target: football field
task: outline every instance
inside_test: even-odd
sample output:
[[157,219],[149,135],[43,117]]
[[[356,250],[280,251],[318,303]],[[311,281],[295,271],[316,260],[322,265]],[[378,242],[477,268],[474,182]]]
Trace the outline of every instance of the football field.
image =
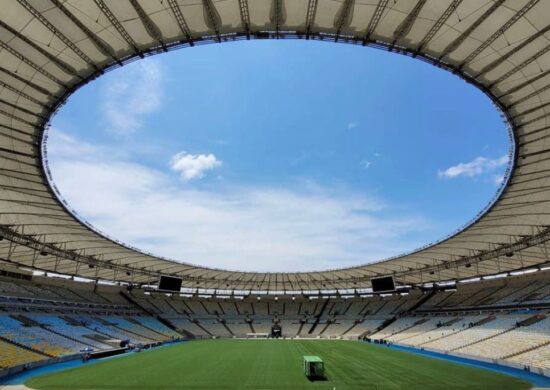
[[[93,363],[77,368],[30,379],[25,385],[35,389],[233,389],[267,390],[274,389],[368,390],[427,389],[490,389],[507,390],[532,388],[529,383],[516,378],[484,370],[375,345],[352,341],[272,340],[206,340],[179,344]],[[302,362],[303,355],[316,355],[324,359],[327,377],[323,380],[311,381],[304,376]]]

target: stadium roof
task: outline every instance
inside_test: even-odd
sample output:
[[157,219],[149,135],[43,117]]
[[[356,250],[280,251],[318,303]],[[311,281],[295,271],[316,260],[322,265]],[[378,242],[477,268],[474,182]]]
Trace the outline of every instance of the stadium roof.
[[[372,276],[392,274],[399,283],[411,284],[474,277],[547,264],[550,214],[550,2],[541,0],[411,0],[405,1],[365,0],[11,0],[2,2],[0,10],[0,233],[4,238],[0,243],[0,258],[8,262],[48,271],[91,278],[143,283],[154,281],[161,274],[182,276],[186,287],[210,289],[281,290],[349,289],[368,287]],[[346,269],[303,273],[261,273],[224,271],[171,261],[140,252],[108,238],[77,218],[57,194],[54,184],[50,182],[44,146],[49,119],[76,89],[113,68],[142,57],[180,47],[253,38],[298,38],[350,43],[381,48],[415,57],[451,71],[479,88],[491,98],[509,125],[513,144],[512,171],[496,202],[477,217],[468,227],[445,240],[412,253],[376,263]]]

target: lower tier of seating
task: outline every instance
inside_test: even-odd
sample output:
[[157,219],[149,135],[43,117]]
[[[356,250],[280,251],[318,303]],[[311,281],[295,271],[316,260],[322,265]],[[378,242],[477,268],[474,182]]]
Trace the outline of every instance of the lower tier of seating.
[[0,315],[0,369],[37,362],[43,360],[80,354],[85,351],[98,351],[111,349],[119,347],[121,341],[128,341],[134,344],[152,344],[182,338],[181,334],[168,327],[154,318],[145,316],[127,317],[109,315],[102,318],[90,315],[61,314],[55,313],[8,313]]
[[0,368],[6,368],[35,362],[47,359],[46,355],[42,355],[17,346],[6,341],[0,340]]
[[397,319],[394,323],[379,331],[368,337],[375,340],[383,340],[393,343],[467,356],[472,358],[489,359],[496,361],[506,361],[539,368],[550,368],[550,319],[545,312],[533,312],[517,314],[512,313],[484,315],[408,316]]

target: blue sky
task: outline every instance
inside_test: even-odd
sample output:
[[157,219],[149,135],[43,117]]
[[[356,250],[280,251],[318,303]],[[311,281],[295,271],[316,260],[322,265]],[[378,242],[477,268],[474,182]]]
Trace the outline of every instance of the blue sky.
[[365,263],[409,251],[443,237],[469,221],[495,195],[507,165],[509,144],[506,128],[488,98],[455,76],[416,60],[370,48],[303,41],[252,41],[202,46],[160,55],[117,69],[79,90],[53,120],[48,149],[53,177],[64,197],[80,215],[106,233],[142,249],[182,261],[221,268],[266,271],[294,271],[336,268]]

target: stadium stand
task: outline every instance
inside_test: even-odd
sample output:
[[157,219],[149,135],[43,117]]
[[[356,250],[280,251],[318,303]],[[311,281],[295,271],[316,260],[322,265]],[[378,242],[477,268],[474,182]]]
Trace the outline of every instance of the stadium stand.
[[97,335],[93,334],[89,329],[83,326],[78,326],[70,324],[66,320],[54,315],[29,315],[28,318],[29,318],[45,327],[48,330],[62,335],[75,341],[79,342],[85,346],[88,346],[97,349],[105,349],[109,347],[109,345],[97,341]]
[[[75,356],[84,348],[112,349],[121,339],[136,344],[156,343],[180,337],[231,337],[269,332],[274,324],[281,324],[284,337],[367,338],[522,366],[550,368],[549,324],[550,286],[547,243],[550,239],[548,155],[548,96],[550,92],[550,60],[548,42],[548,1],[476,1],[370,1],[202,2],[204,17],[199,14],[200,2],[102,1],[63,1],[15,1],[2,3],[3,42],[1,75],[2,129],[1,144],[2,223],[0,227],[0,367],[6,368]],[[449,71],[479,88],[497,107],[508,128],[511,144],[510,163],[499,194],[465,228],[434,244],[395,258],[349,268],[305,273],[263,273],[222,270],[174,262],[147,254],[108,238],[77,217],[59,193],[50,176],[46,144],[50,118],[78,88],[110,70],[146,56],[184,46],[244,39],[283,37],[351,43],[382,48],[414,57]],[[185,295],[151,292],[158,276],[184,275]],[[370,294],[372,275],[392,275],[403,290],[393,294]],[[297,297],[264,295],[293,291]],[[215,296],[220,288],[227,288],[224,299]],[[39,277],[38,272],[66,277]]]
[[158,293],[141,289],[126,290],[124,286],[97,286],[73,281],[37,278],[38,282],[0,277],[0,369],[26,364],[37,364],[54,359],[78,356],[85,350],[103,351],[119,347],[121,340],[136,345],[156,344],[183,338],[231,338],[264,337],[270,334],[275,324],[281,327],[283,337],[297,338],[358,339],[388,342],[513,365],[527,365],[536,369],[550,369],[550,283],[546,272],[451,286],[450,290],[432,291],[412,290],[406,293],[380,296],[370,294],[362,295],[316,297],[265,296],[260,299],[256,296],[228,298],[203,297]]
[[13,343],[44,354],[51,357],[57,357],[76,353],[86,346],[42,328],[37,324],[29,323],[25,323],[23,319],[16,319],[11,316],[5,315],[0,315],[0,332],[3,338]]
[[[178,338],[182,335],[178,333],[164,324],[155,319],[151,317],[139,316],[135,316],[137,317],[132,317],[128,318],[128,321],[136,321],[140,323],[144,327],[150,329],[155,332],[169,339]],[[157,335],[153,334],[154,337],[158,337]]]
[[0,340],[0,368],[5,368],[12,367],[47,359],[47,355],[42,355],[17,346],[6,341]]
[[252,333],[250,325],[248,323],[240,322],[238,321],[240,320],[231,320],[226,323],[226,325],[230,330],[232,335],[241,338],[248,336],[246,335]]

